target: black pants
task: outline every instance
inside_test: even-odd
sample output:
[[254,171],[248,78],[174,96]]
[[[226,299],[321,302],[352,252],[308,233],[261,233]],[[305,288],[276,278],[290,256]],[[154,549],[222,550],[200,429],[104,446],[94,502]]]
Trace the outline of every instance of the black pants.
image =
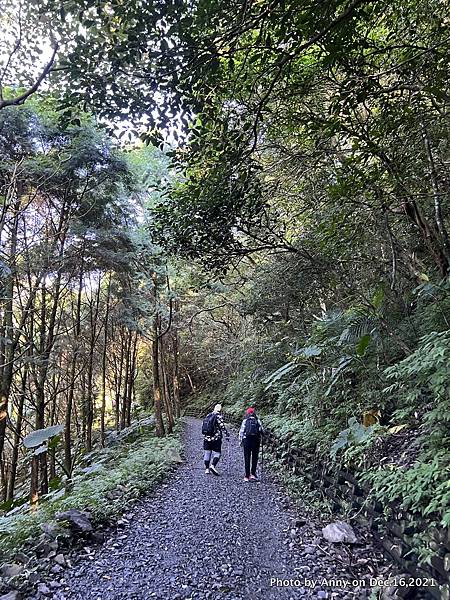
[[257,467],[260,444],[260,437],[248,437],[243,440],[244,455],[245,471],[245,477],[250,477],[250,474],[256,476],[256,471]]

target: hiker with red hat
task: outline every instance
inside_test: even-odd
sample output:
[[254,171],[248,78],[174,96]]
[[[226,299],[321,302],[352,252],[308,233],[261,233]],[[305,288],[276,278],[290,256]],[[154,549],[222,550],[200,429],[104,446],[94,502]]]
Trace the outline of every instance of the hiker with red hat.
[[259,480],[256,474],[259,453],[262,437],[264,431],[261,422],[257,416],[254,407],[249,407],[246,412],[246,415],[242,423],[239,433],[239,443],[243,446],[244,452],[245,475],[244,480],[246,482],[255,480],[255,481]]

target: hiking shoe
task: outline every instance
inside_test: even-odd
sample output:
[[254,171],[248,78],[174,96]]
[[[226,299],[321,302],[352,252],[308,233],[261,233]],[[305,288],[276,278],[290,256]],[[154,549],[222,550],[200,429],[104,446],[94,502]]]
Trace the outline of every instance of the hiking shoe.
[[215,475],[220,475],[220,474],[215,467],[216,466],[211,465],[210,468],[210,472],[211,472]]
[[210,469],[208,468],[205,469],[205,474],[210,474]]
[[249,482],[251,480],[249,478],[245,477],[244,477],[243,481],[245,482]]
[[251,481],[259,481],[259,478],[255,475],[251,475],[250,478]]

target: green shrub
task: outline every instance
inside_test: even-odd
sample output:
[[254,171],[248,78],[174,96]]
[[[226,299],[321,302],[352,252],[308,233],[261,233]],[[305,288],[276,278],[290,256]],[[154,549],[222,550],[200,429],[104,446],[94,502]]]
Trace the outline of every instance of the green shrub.
[[132,444],[124,444],[114,448],[108,448],[95,454],[99,468],[75,477],[72,490],[67,495],[63,495],[61,490],[49,495],[35,511],[28,510],[0,518],[0,539],[3,558],[16,551],[28,541],[36,538],[41,531],[40,525],[53,520],[57,512],[73,509],[87,510],[91,513],[94,523],[112,518],[125,510],[128,504],[150,489],[167,471],[176,459],[179,448],[179,438],[177,434],[163,438],[149,437],[142,436]]

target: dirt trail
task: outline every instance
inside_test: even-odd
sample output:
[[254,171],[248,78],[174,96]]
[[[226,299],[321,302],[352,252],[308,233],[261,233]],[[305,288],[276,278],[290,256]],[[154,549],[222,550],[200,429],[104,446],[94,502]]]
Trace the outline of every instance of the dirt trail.
[[[145,600],[154,598],[167,600],[210,599],[250,599],[329,598],[350,599],[366,597],[366,593],[354,588],[344,590],[324,585],[325,578],[352,580],[353,576],[346,560],[320,538],[320,524],[310,521],[305,524],[299,522],[288,501],[278,486],[267,479],[259,483],[243,483],[242,456],[234,434],[224,450],[220,477],[205,475],[202,460],[200,421],[188,418],[185,433],[185,462],[172,477],[149,497],[135,505],[125,516],[125,525],[114,531],[103,545],[88,549],[64,575],[61,587],[51,596],[56,600]],[[297,580],[289,587],[271,586],[271,578]]]

